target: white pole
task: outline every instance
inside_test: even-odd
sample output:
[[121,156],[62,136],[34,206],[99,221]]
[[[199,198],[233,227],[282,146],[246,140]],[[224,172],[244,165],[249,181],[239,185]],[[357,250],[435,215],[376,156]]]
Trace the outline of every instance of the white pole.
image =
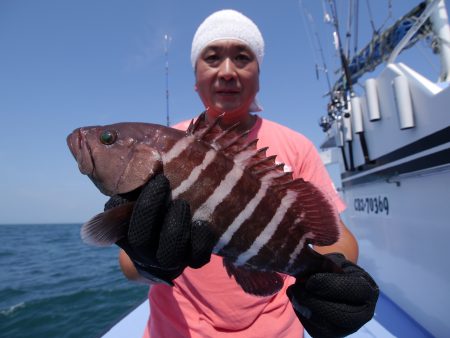
[[410,40],[435,10],[438,4],[441,0],[430,0],[428,5],[417,20],[414,25],[410,28],[406,34],[393,50],[386,63],[393,63],[397,57]]
[[450,81],[450,30],[448,20],[448,15],[445,4],[444,0],[441,0],[437,6],[437,7],[431,14],[430,18],[432,25],[433,30],[436,35],[439,39],[439,52],[441,59],[441,72],[439,80],[442,81]]

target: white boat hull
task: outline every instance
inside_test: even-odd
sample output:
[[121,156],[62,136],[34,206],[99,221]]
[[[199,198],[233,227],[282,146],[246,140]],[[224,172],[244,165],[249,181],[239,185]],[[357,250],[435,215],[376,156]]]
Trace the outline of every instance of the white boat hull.
[[450,275],[450,247],[449,243],[450,231],[450,166],[446,166],[413,173],[390,177],[389,182],[382,180],[346,188],[344,195],[349,210],[344,215],[345,222],[358,239],[361,253],[359,263],[373,275],[380,287],[381,291],[401,308],[407,309],[409,315],[435,336],[446,337],[450,336],[450,325],[447,308],[450,301],[449,283]]

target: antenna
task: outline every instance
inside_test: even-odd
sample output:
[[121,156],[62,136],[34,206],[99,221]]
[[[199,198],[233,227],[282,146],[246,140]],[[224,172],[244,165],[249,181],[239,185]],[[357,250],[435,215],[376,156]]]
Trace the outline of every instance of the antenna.
[[167,126],[170,126],[169,109],[169,61],[168,57],[169,53],[169,46],[171,41],[171,37],[167,34],[165,34],[164,39],[164,44],[165,64],[165,71],[166,91],[166,122]]

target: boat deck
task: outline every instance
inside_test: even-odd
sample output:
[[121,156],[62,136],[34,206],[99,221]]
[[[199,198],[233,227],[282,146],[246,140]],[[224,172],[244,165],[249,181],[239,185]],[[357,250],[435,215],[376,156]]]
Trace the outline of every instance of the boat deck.
[[[347,337],[360,338],[367,338],[380,337],[384,338],[399,337],[412,337],[419,338],[432,336],[402,310],[398,307],[389,299],[381,293],[377,306],[374,318],[370,321],[357,332]],[[150,314],[148,300],[143,302],[116,324],[101,337],[105,338],[141,337]],[[305,337],[310,338],[310,337],[305,331]]]

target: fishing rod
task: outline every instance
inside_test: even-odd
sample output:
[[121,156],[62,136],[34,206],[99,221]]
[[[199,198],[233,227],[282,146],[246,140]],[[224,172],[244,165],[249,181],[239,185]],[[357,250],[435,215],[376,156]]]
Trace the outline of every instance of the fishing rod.
[[[348,60],[344,52],[342,45],[342,41],[340,35],[339,28],[339,24],[335,0],[328,0],[329,5],[332,13],[332,24],[334,25],[336,41],[337,45],[337,51],[338,51],[342,67],[346,81],[345,88],[344,86],[346,92],[353,93],[351,75],[348,64]],[[348,100],[346,99],[346,95],[344,95],[345,108],[349,107],[348,106]]]
[[[317,29],[315,22],[312,15],[307,9],[302,0],[299,0],[300,13],[302,14],[303,24],[305,29],[308,33],[307,35],[309,44],[313,54],[315,60],[316,78],[319,79],[319,70],[325,73],[326,80],[328,87],[328,92],[331,92],[332,87],[323,49],[322,43],[319,35]],[[317,53],[316,49],[319,51],[320,59],[316,53]],[[311,38],[312,35],[315,39],[316,44],[313,43],[314,39]],[[322,63],[322,66],[319,66],[319,63]]]
[[167,34],[165,34],[164,39],[164,44],[165,64],[165,75],[166,95],[166,123],[168,127],[170,126],[169,109],[169,58],[168,60],[169,52],[169,45],[171,41],[171,37]]
[[[332,17],[332,23],[334,27],[334,33],[336,41],[336,48],[340,57],[341,65],[344,75],[345,80],[343,92],[331,92],[331,109],[338,116],[345,119],[350,117],[350,98],[354,95],[350,70],[348,60],[349,55],[346,56],[343,47],[339,29],[339,22],[337,12],[336,4],[335,0],[328,0],[329,5]],[[349,151],[348,153],[349,157],[349,162],[348,164],[344,148],[345,147],[341,147],[342,156],[343,156],[344,165],[346,169],[354,170],[354,163],[352,147],[352,139],[348,140],[347,139]]]

